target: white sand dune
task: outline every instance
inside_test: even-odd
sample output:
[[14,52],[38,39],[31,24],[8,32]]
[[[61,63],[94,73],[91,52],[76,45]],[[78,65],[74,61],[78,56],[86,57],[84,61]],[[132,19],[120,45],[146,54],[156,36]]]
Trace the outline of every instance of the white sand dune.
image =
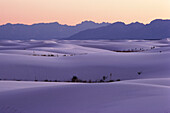
[[[80,40],[82,41],[74,40],[69,41],[67,40],[29,40],[25,41],[15,40],[16,41],[4,40],[0,41],[0,113],[170,113],[170,43],[169,39],[164,39],[162,40],[119,40],[115,41],[107,40]],[[87,84],[78,83],[66,83],[62,82],[58,83],[52,82],[33,82],[32,80],[44,81],[44,79],[66,81],[71,80],[72,76],[76,76],[82,80],[93,80],[91,81],[101,80],[103,76],[109,77],[105,80],[115,80],[120,79],[120,82]],[[129,50],[139,50],[139,52],[119,52],[122,51],[127,51]],[[52,55],[54,56],[47,56]],[[15,81],[20,80],[22,81]]]
[[[72,76],[77,75],[80,79],[89,80],[96,80],[100,79],[104,76],[109,76],[111,72],[113,75],[113,79],[123,79],[121,80],[127,79],[152,78],[169,77],[170,69],[169,71],[170,63],[170,52],[165,52],[159,53],[161,52],[143,53],[144,52],[138,53],[118,53],[106,51],[84,54],[77,53],[75,56],[70,56],[68,53],[68,56],[63,56],[63,54],[41,51],[35,52],[38,54],[50,54],[59,55],[59,57],[32,56],[30,50],[25,52],[23,51],[12,51],[8,51],[0,53],[0,69],[1,67],[0,76],[1,79],[10,79],[31,80],[35,80],[35,77],[40,80],[50,79],[51,80],[71,80]],[[138,72],[143,72],[139,77]],[[16,54],[13,53],[16,52]]]
[[[141,80],[125,81],[114,83],[90,84],[82,84],[60,83],[51,83],[19,82],[0,82],[0,88],[4,89],[5,88],[9,90],[1,90],[0,97],[0,111],[3,113],[105,113],[162,113],[166,113],[170,112],[170,85],[162,85],[155,83],[152,84],[153,81],[160,81],[160,79],[150,79],[149,82],[146,78],[146,80]],[[161,80],[161,82],[169,83],[170,79],[165,78]],[[12,86],[15,88],[13,89],[7,88]]]

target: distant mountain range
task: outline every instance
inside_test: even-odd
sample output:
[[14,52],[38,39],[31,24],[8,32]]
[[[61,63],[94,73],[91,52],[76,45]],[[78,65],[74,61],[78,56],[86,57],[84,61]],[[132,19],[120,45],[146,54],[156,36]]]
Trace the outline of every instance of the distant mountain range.
[[108,23],[96,23],[92,21],[85,21],[81,23],[74,26],[62,25],[57,22],[51,23],[42,23],[30,25],[18,24],[10,24],[10,23],[3,25],[0,26],[0,39],[15,40],[19,40],[17,39],[24,40],[35,39],[39,40],[50,39],[57,39],[78,40],[88,40],[93,39],[91,40],[102,39],[156,39],[169,38],[170,36],[170,20],[168,20],[156,19],[145,25],[145,24],[137,22],[136,23],[126,24],[122,22],[117,22],[112,24]]
[[145,24],[137,22],[136,23],[126,24],[122,22],[117,22],[107,26],[94,29],[90,29],[88,30],[82,31],[68,38],[68,39],[77,40],[83,40],[94,39],[92,40],[101,39],[156,39],[169,38],[170,36],[170,20],[167,20],[157,19],[150,22],[150,23],[145,25]]
[[35,39],[41,40],[48,39],[59,39],[68,37],[81,31],[89,29],[101,27],[109,25],[109,23],[97,23],[90,21],[85,21],[75,26],[62,25],[57,22],[51,23],[42,23],[30,25],[18,24],[10,24],[10,23],[0,26],[0,39],[7,39],[14,40],[18,39],[22,40]]

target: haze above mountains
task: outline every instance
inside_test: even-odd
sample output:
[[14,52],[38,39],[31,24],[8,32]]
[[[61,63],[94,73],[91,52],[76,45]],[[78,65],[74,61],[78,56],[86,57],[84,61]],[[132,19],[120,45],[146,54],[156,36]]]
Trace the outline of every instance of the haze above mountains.
[[85,21],[81,23],[74,26],[62,25],[57,22],[51,23],[42,23],[30,25],[18,24],[10,24],[10,23],[3,25],[0,26],[0,39],[3,40],[24,40],[35,39],[40,40],[53,39],[82,40],[88,40],[107,39],[111,39],[115,40],[122,39],[158,39],[169,38],[170,36],[170,20],[167,20],[157,19],[152,21],[148,24],[145,24],[137,22],[136,23],[126,24],[122,22],[116,22],[112,24],[110,23],[96,23],[92,21]]

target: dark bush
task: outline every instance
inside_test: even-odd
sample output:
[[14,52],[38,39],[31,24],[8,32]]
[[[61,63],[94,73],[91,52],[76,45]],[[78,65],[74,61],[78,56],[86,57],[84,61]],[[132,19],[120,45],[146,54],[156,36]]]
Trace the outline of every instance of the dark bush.
[[78,77],[77,76],[73,76],[72,78],[72,82],[78,82]]
[[107,82],[114,82],[114,80],[110,80]]
[[141,76],[142,72],[137,72],[139,76],[140,74]]
[[48,82],[47,78],[45,81],[44,79],[44,82]]
[[91,79],[90,81],[89,79],[89,83],[92,83]]
[[100,82],[105,82],[102,80],[100,80]]
[[103,76],[103,80],[106,80],[106,76]]
[[85,81],[84,79],[83,83],[87,83],[86,79]]

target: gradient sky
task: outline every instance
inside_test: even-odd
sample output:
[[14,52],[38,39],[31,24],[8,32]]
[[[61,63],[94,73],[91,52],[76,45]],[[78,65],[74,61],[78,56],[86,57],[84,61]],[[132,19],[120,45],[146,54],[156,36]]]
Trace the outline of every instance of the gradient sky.
[[91,20],[97,22],[103,22],[103,21],[112,23],[116,21],[122,21],[126,23],[134,22],[137,21],[145,23],[149,23],[151,20],[156,19],[170,19],[170,0],[0,0],[0,25],[7,23],[21,23],[28,24],[44,22],[53,22],[57,21],[62,24],[64,24],[73,25],[85,20]]

